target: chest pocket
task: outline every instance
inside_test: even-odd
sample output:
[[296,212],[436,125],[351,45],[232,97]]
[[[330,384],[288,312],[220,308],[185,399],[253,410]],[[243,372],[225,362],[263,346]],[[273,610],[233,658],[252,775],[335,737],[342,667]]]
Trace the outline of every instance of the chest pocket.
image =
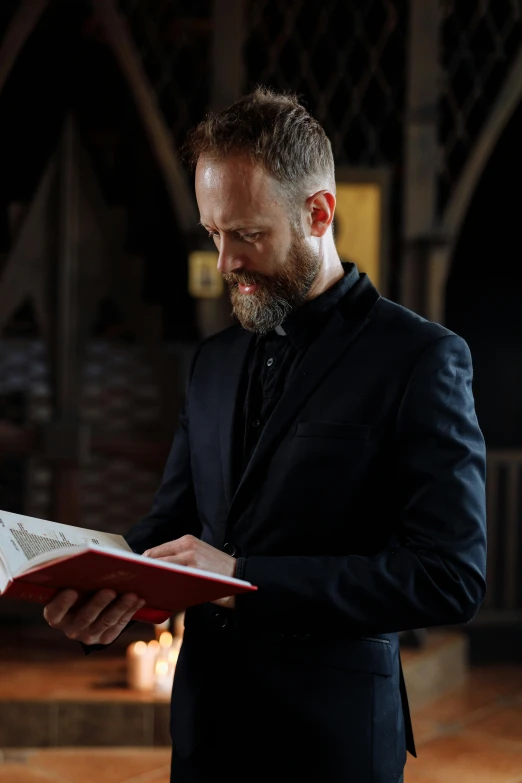
[[345,439],[364,441],[368,441],[372,439],[373,429],[371,425],[357,424],[352,424],[341,422],[298,422],[296,430],[295,437],[304,438],[322,438]]

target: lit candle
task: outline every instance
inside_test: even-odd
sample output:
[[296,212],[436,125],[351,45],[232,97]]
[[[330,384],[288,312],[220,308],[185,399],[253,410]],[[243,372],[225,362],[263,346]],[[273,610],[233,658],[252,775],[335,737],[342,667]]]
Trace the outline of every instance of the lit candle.
[[164,694],[169,694],[171,690],[173,681],[170,675],[171,673],[168,658],[159,658],[156,663],[155,668],[155,686],[157,691]]
[[159,644],[162,649],[163,650],[171,648],[173,638],[171,632],[165,631],[159,636]]
[[157,624],[156,623],[154,628],[155,634],[155,638],[158,640],[163,632],[168,631],[169,631],[170,627],[170,623],[171,621],[169,617],[167,620],[162,623]]
[[155,684],[155,666],[160,644],[155,640],[151,640],[148,644],[143,641],[139,641],[132,644],[127,648],[126,663],[127,661],[127,682],[129,687],[141,691],[149,691],[153,689]]
[[163,632],[160,637],[159,642],[160,648],[155,666],[156,689],[159,693],[170,694],[172,688],[175,669],[179,650],[180,640],[174,640],[172,634],[168,632]]
[[175,667],[178,659],[179,651],[179,645],[176,645],[169,651],[168,656],[168,661],[170,666],[172,670],[172,674],[174,674]]
[[181,612],[176,615],[174,622],[174,636],[179,638],[183,638],[184,628],[184,623],[185,613]]

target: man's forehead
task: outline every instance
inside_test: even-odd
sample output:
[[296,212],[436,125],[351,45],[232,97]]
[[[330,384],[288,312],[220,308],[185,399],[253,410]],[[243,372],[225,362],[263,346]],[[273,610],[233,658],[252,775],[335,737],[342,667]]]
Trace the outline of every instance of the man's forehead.
[[196,172],[196,186],[212,189],[221,188],[238,188],[245,191],[252,191],[258,194],[265,191],[269,193],[274,190],[275,180],[265,171],[261,165],[244,156],[235,153],[223,158],[215,158],[205,155],[201,156],[197,163]]
[[259,166],[254,165],[248,160],[230,157],[222,160],[200,159],[196,171],[196,195],[200,207],[202,224],[217,223],[225,230],[245,229],[250,225],[258,225],[260,216],[275,209],[279,210],[281,205],[278,192],[271,182],[272,178]]

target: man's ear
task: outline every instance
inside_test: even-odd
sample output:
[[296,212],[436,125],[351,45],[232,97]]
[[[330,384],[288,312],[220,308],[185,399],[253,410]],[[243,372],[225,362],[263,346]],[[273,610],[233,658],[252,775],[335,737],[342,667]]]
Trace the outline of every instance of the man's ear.
[[310,232],[311,236],[320,237],[325,235],[333,220],[335,211],[336,201],[335,195],[331,192],[327,190],[321,190],[309,197],[306,202]]

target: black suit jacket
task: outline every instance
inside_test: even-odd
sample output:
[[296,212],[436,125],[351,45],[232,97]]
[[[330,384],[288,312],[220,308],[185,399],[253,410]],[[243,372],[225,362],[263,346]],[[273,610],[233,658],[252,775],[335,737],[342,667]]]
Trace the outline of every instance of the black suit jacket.
[[233,486],[231,464],[240,380],[254,337],[236,326],[201,343],[194,360],[183,413],[161,485],[149,514],[126,537],[136,552],[191,532],[217,548],[235,546],[240,556],[239,575],[258,586],[257,592],[237,597],[233,612],[208,604],[186,610],[184,640],[175,676],[172,706],[172,737],[181,757],[208,743],[224,721],[246,742],[245,734],[256,737],[251,753],[263,745],[265,756],[281,744],[288,758],[306,757],[306,771],[317,769],[320,780],[344,780],[342,769],[357,783],[397,780],[405,760],[404,698],[401,705],[398,632],[402,630],[465,623],[476,614],[485,594],[485,445],[474,411],[471,358],[466,343],[453,333],[380,296],[364,273],[332,312],[323,330],[310,346],[264,430],[238,487]]

